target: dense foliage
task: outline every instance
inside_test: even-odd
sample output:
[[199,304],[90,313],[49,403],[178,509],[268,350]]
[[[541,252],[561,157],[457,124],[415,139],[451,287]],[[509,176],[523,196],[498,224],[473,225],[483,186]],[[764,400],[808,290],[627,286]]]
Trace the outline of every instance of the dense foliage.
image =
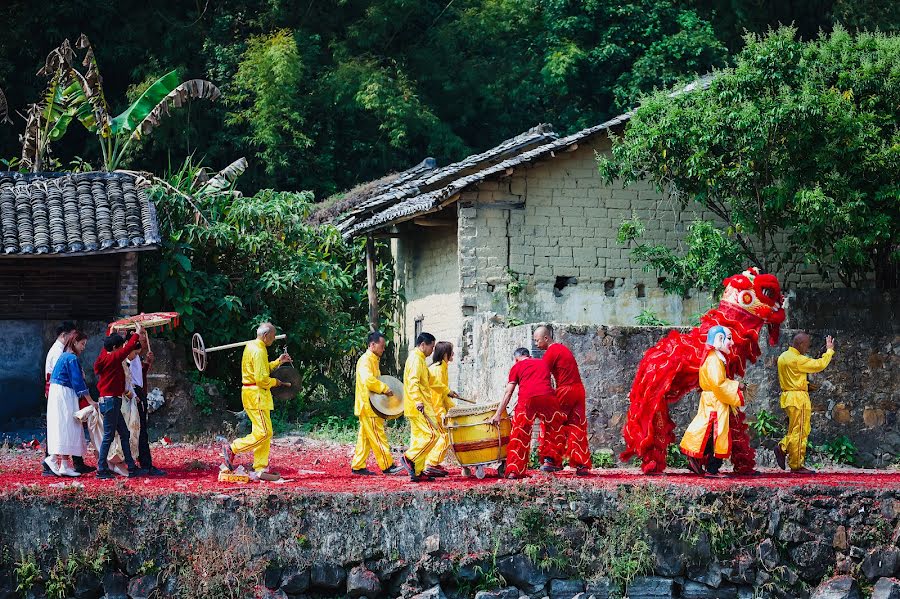
[[[368,333],[364,243],[346,244],[333,226],[311,227],[304,221],[312,208],[311,194],[263,190],[248,198],[203,182],[200,169],[189,162],[168,177],[169,184],[152,189],[164,243],[161,251],[145,257],[142,264],[141,304],[144,310],[173,309],[182,314],[182,328],[175,330],[185,338],[200,330],[208,347],[254,338],[257,323],[269,320],[289,336],[285,342],[303,379],[301,399],[280,415],[294,416],[308,398],[341,399],[351,395],[352,367]],[[210,354],[208,376],[239,385],[237,363],[240,359],[240,349]],[[383,247],[379,275],[380,306],[385,317],[394,314],[397,297],[391,286],[389,255]]]
[[[748,36],[744,49],[735,57],[735,68],[719,71],[708,88],[678,95],[658,93],[644,101],[627,128],[626,135],[614,145],[612,159],[601,161],[601,169],[609,179],[622,178],[627,182],[648,178],[674,195],[684,205],[698,205],[718,218],[719,232],[708,225],[695,225],[686,241],[690,248],[684,256],[665,248],[637,245],[638,257],[678,280],[670,283],[679,289],[720,279],[719,274],[733,272],[736,257],[784,277],[802,263],[814,265],[822,276],[853,287],[865,282],[868,273],[874,273],[878,287],[896,288],[900,269],[900,89],[900,37],[877,34],[852,35],[840,28],[809,43],[798,40],[792,28],[783,28],[764,36]],[[621,237],[628,241],[640,237],[633,222],[622,227]]]
[[[47,81],[35,76],[48,52],[66,38],[75,40],[82,31],[94,41],[110,109],[116,115],[173,68],[181,79],[204,78],[221,88],[225,101],[192,103],[161,124],[152,136],[131,145],[123,165],[161,173],[190,153],[205,157],[207,164],[226,164],[245,154],[252,164],[238,185],[249,194],[259,188],[312,189],[318,198],[434,156],[442,163],[491,146],[540,122],[551,122],[560,133],[595,124],[633,104],[640,93],[725,63],[725,49],[739,49],[744,28],[760,33],[773,24],[794,22],[806,37],[841,20],[854,27],[896,28],[898,4],[887,0],[788,2],[773,0],[392,0],[196,2],[120,0],[12,1],[4,5],[4,34],[0,42],[0,82],[14,115],[39,96]],[[92,134],[73,126],[54,148],[64,167],[77,156],[96,166],[103,162]],[[0,126],[0,157],[18,156],[23,121],[17,117],[15,126]]]

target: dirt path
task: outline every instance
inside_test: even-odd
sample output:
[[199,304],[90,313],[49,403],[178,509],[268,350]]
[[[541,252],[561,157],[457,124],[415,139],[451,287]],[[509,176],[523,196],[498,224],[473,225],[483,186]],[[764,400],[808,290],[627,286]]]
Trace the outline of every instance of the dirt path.
[[[486,479],[463,478],[458,468],[452,468],[450,477],[424,483],[413,483],[405,476],[353,476],[348,468],[353,447],[329,444],[303,439],[277,439],[272,449],[271,466],[289,480],[284,484],[264,483],[233,484],[219,483],[217,477],[221,457],[218,445],[211,444],[153,447],[154,464],[169,472],[166,478],[117,479],[110,481],[97,480],[93,475],[72,479],[41,476],[42,451],[30,449],[13,449],[0,453],[0,493],[14,492],[25,487],[27,492],[43,493],[72,492],[62,485],[83,485],[83,492],[90,494],[113,491],[125,494],[155,495],[170,493],[212,494],[225,493],[321,492],[328,493],[386,493],[416,490],[452,490],[494,485],[539,484],[547,482],[550,476],[530,470],[531,477],[523,481],[502,481],[496,478],[496,470],[489,467]],[[824,471],[814,475],[800,476],[777,470],[764,470],[759,476],[702,479],[684,470],[675,470],[659,476],[646,476],[634,468],[595,469],[590,477],[575,477],[571,470],[553,476],[577,484],[611,488],[623,484],[700,485],[711,490],[726,490],[737,486],[778,487],[811,485],[832,487],[900,489],[900,471],[848,469]],[[87,459],[89,464],[96,464],[96,455],[90,454]],[[242,456],[241,463],[248,465],[250,458]],[[374,461],[370,460],[370,470],[377,471]]]

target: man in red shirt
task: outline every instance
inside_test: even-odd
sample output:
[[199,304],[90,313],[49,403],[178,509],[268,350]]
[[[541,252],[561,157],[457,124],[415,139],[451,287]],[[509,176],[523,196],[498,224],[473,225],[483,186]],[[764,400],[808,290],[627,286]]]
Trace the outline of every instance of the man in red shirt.
[[515,479],[524,477],[529,458],[533,422],[538,417],[552,434],[558,435],[557,429],[562,424],[562,413],[557,410],[555,393],[552,387],[550,371],[542,360],[532,358],[527,348],[517,348],[514,353],[515,364],[510,371],[508,382],[503,400],[489,423],[497,427],[514,391],[518,385],[518,399],[512,418],[512,426],[505,470],[507,478]]
[[130,433],[121,412],[122,398],[126,384],[123,360],[138,346],[138,342],[143,333],[143,328],[136,322],[136,331],[126,343],[120,334],[115,333],[104,339],[104,346],[94,364],[94,370],[97,376],[97,386],[99,397],[99,406],[103,421],[104,432],[98,458],[97,479],[113,479],[115,475],[109,468],[107,460],[111,443],[118,432],[130,478],[141,474],[130,452]]
[[542,471],[553,472],[561,470],[563,457],[568,458],[569,465],[574,468],[579,476],[588,476],[592,467],[587,434],[586,405],[586,393],[574,355],[565,345],[553,341],[552,330],[547,326],[540,326],[534,331],[533,338],[536,347],[545,351],[543,358],[556,383],[556,396],[559,408],[565,414],[563,425],[552,432],[542,423],[541,444]]

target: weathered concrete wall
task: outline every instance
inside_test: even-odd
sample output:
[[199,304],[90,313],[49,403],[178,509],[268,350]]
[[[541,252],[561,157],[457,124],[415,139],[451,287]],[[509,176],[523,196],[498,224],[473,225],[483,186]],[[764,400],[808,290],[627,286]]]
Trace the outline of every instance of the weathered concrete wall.
[[[0,424],[8,423],[12,419],[38,417],[46,413],[46,400],[44,396],[44,369],[47,352],[55,340],[58,321],[36,320],[0,320],[0,395],[5,399],[0,405]],[[76,321],[77,326],[88,335],[88,344],[80,359],[88,384],[92,386],[97,382],[93,373],[93,364],[101,349],[106,323],[95,321]]]
[[[432,333],[439,340],[447,340],[459,347],[462,316],[460,305],[460,281],[457,254],[457,229],[453,227],[428,227],[415,234],[398,241],[395,251],[397,276],[407,300],[403,310],[401,321],[403,325],[400,356],[402,365],[409,348],[414,344],[416,320],[421,319],[423,331]],[[451,371],[451,376],[455,378],[456,372],[455,366]]]
[[[746,486],[715,492],[703,488],[646,484],[608,488],[549,482],[539,484],[490,486],[458,493],[431,491],[371,495],[270,493],[203,496],[181,494],[144,498],[113,493],[91,498],[76,492],[47,497],[26,490],[0,498],[1,591],[12,591],[12,562],[34,557],[45,577],[58,558],[106,555],[99,574],[87,569],[72,577],[74,595],[87,599],[125,595],[124,586],[131,576],[129,596],[146,598],[148,587],[163,597],[335,597],[471,597],[477,590],[513,587],[504,595],[479,595],[484,599],[511,597],[567,599],[585,590],[599,599],[607,599],[624,582],[630,599],[807,598],[812,588],[831,573],[851,574],[868,583],[900,573],[898,542],[900,506],[894,489],[820,487],[776,489]],[[56,581],[65,580],[65,572],[56,570]],[[430,588],[432,595],[416,595]]]
[[[883,466],[893,463],[900,453],[900,335],[883,330],[814,331],[813,352],[817,358],[823,348],[825,333],[837,335],[836,357],[825,371],[809,378],[821,385],[821,389],[811,394],[813,407],[811,440],[817,444],[846,434],[859,449],[860,465]],[[556,338],[570,348],[576,356],[586,386],[591,445],[595,448],[611,448],[617,453],[624,448],[621,433],[628,407],[628,396],[637,366],[644,352],[669,331],[666,327],[617,327],[556,324]],[[518,346],[532,347],[531,334],[536,324],[507,328],[492,326],[489,320],[480,320],[473,338],[476,358],[466,363],[461,373],[460,392],[487,401],[500,401],[512,361],[511,352]],[[752,419],[763,408],[787,422],[779,405],[780,389],[777,377],[777,357],[788,348],[794,330],[783,329],[778,347],[770,347],[764,330],[761,341],[762,357],[747,370],[748,404],[747,411]],[[672,410],[679,435],[695,413],[697,397],[693,394],[682,399]]]

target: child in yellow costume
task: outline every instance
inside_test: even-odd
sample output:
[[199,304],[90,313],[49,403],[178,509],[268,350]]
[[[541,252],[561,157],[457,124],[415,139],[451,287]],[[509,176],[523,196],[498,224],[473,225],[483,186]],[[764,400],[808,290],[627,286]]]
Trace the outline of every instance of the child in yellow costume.
[[360,427],[351,467],[352,473],[358,475],[375,475],[367,467],[367,462],[370,452],[374,453],[377,464],[384,474],[395,474],[402,470],[394,464],[384,427],[386,422],[374,411],[370,402],[370,392],[393,396],[392,390],[380,380],[380,358],[385,351],[386,337],[378,331],[368,334],[368,350],[360,357],[356,364],[354,413],[359,419]]
[[413,482],[419,482],[425,480],[434,480],[429,476],[423,475],[426,459],[437,441],[438,436],[432,416],[426,415],[426,405],[431,405],[431,378],[425,359],[432,354],[435,346],[435,339],[433,335],[423,332],[416,339],[416,346],[407,359],[404,370],[404,414],[410,423],[411,435],[409,446],[402,458],[401,462]]
[[731,332],[728,328],[718,325],[708,331],[707,342],[708,354],[699,371],[699,383],[702,391],[697,415],[690,424],[680,444],[681,452],[687,456],[690,469],[697,474],[704,475],[703,461],[707,457],[706,470],[707,476],[720,476],[718,472],[723,460],[731,456],[730,421],[731,412],[744,405],[742,384],[726,377],[726,357],[734,346]]
[[449,382],[448,365],[453,359],[453,346],[451,342],[441,341],[436,344],[432,356],[432,363],[429,368],[431,391],[431,404],[427,405],[425,413],[431,417],[437,429],[438,438],[427,458],[424,472],[425,476],[440,477],[447,476],[448,472],[441,464],[446,458],[450,443],[449,434],[444,425],[444,419],[448,410],[456,405],[451,399],[459,397],[457,393],[449,389]]
[[226,467],[230,470],[234,469],[234,459],[236,454],[252,451],[254,455],[253,468],[262,480],[278,480],[281,476],[268,472],[268,466],[271,440],[273,435],[270,414],[274,406],[270,389],[277,386],[288,385],[270,377],[270,372],[282,364],[293,362],[286,352],[273,361],[269,362],[267,348],[274,343],[276,334],[274,326],[270,323],[263,323],[257,330],[257,338],[246,345],[242,358],[242,404],[252,426],[250,434],[236,440],[230,444],[224,444],[222,450]]
[[810,430],[811,406],[807,374],[820,372],[828,366],[834,354],[834,342],[831,336],[826,336],[826,352],[818,359],[812,359],[805,355],[810,345],[810,336],[805,333],[799,333],[793,338],[791,347],[778,358],[778,370],[779,380],[782,391],[780,402],[781,407],[787,412],[789,420],[787,434],[775,449],[776,461],[781,469],[788,467],[795,473],[808,474],[815,472],[804,466],[808,438]]

